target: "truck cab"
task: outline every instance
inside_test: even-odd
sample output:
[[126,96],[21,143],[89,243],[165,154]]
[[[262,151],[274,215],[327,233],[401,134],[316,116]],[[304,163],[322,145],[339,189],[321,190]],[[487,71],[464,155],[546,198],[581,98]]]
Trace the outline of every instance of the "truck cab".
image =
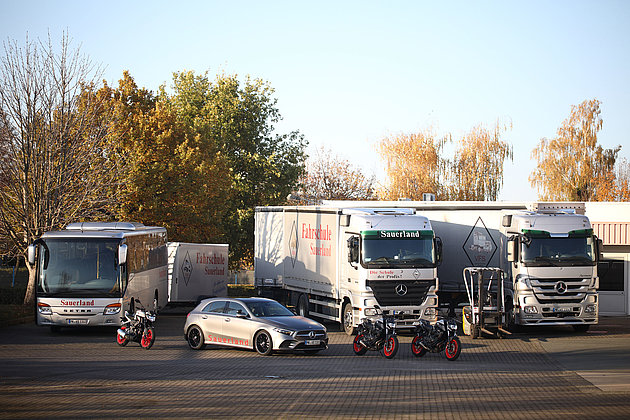
[[577,213],[584,208],[562,209],[554,209],[552,205],[531,210],[503,215],[502,228],[507,248],[502,264],[510,276],[513,287],[514,322],[519,325],[572,325],[576,331],[586,331],[590,325],[598,323],[598,284],[597,265],[599,254],[599,244],[587,217]]

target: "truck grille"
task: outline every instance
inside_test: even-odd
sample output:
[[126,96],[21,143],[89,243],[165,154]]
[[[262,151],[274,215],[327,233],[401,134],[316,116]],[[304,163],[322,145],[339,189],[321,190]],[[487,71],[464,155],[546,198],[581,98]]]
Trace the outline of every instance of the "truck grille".
[[374,295],[380,306],[417,306],[423,303],[430,288],[435,285],[435,280],[425,280],[421,281],[415,280],[402,280],[398,281],[367,281],[367,285],[372,289]]
[[579,303],[583,301],[588,290],[591,280],[590,278],[582,279],[569,278],[549,279],[541,279],[529,278],[535,295],[540,303]]

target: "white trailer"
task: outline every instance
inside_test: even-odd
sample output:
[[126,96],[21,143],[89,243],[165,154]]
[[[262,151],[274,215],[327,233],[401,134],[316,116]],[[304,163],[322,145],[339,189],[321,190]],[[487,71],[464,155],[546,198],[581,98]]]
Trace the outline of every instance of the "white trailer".
[[[584,215],[585,203],[565,202],[561,203],[513,202],[362,202],[346,203],[347,206],[377,205],[384,208],[410,207],[420,211],[429,218],[436,234],[444,241],[443,261],[438,270],[440,281],[440,305],[449,305],[452,311],[456,305],[467,301],[462,273],[465,267],[499,267],[507,273],[506,292],[509,298],[505,305],[510,321],[519,325],[572,325],[577,331],[586,331],[589,326],[598,323],[598,284],[597,263],[599,259],[599,242],[593,232],[589,219]],[[335,206],[335,201],[327,204]]]
[[208,297],[227,297],[228,271],[228,244],[209,244],[170,242],[168,246],[168,279],[169,301],[173,303],[192,302],[197,302],[201,299]]
[[257,207],[255,211],[255,282],[260,294],[272,297],[287,305],[296,307],[299,314],[304,316],[311,315],[341,323],[349,335],[365,316],[365,310],[379,306],[385,314],[396,314],[398,328],[410,328],[419,317],[434,321],[437,315],[437,294],[438,289],[437,266],[440,256],[440,241],[435,236],[429,220],[410,209],[349,208],[342,207],[296,206],[290,207]]

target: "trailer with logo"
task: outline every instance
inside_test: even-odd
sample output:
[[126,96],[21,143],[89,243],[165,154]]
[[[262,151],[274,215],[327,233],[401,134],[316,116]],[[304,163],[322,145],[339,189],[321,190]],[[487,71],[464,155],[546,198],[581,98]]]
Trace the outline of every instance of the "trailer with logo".
[[295,306],[299,315],[309,315],[340,322],[348,335],[377,305],[387,315],[396,315],[398,328],[411,328],[420,316],[433,322],[436,318],[438,282],[437,267],[440,256],[440,240],[435,237],[430,221],[412,209],[383,209],[376,207],[348,208],[341,206],[329,206],[257,207],[255,211],[255,283],[261,295],[272,297],[289,306]]
[[228,280],[228,244],[209,244],[174,242],[169,242],[168,247],[168,281],[169,303],[182,303],[197,302],[204,298],[211,297],[226,297]]

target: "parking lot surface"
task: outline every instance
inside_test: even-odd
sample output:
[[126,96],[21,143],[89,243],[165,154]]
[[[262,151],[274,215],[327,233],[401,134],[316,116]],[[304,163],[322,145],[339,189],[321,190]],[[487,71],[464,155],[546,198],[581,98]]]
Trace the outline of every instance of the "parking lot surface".
[[184,314],[159,315],[156,327],[156,342],[150,350],[144,350],[135,342],[123,348],[116,345],[114,329],[74,329],[55,334],[46,328],[24,325],[0,329],[0,418],[140,417],[145,418],[175,417],[184,418],[443,418],[513,418],[542,419],[572,417],[603,418],[630,418],[630,317],[604,318],[587,333],[575,333],[567,328],[547,328],[517,334],[505,339],[478,339],[462,336],[463,349],[459,360],[447,361],[442,352],[415,359],[410,350],[411,337],[400,336],[401,348],[395,359],[385,359],[376,352],[369,352],[363,356],[354,356],[350,338],[330,324],[330,348],[317,355],[281,354],[265,357],[250,351],[208,347],[200,352],[189,349],[183,337]]

